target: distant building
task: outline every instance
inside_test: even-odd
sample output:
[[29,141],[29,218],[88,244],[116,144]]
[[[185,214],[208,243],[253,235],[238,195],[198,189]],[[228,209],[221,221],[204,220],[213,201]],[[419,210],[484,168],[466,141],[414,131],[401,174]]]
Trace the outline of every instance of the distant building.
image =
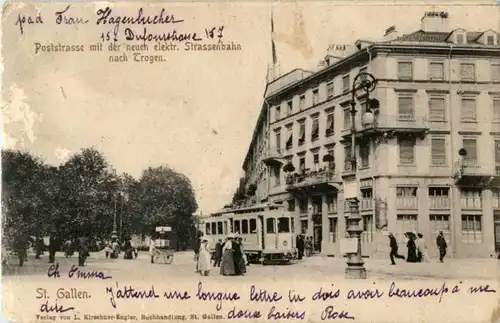
[[[448,31],[448,13],[425,13],[421,21],[421,30],[399,37],[395,26],[388,28],[381,42],[356,41],[356,51],[343,58],[327,55],[316,72],[296,70],[284,75],[268,84],[265,98],[243,166],[245,173],[243,185],[245,189],[240,206],[269,202],[277,203],[296,213],[296,227],[314,237],[315,248],[323,254],[340,256],[339,240],[346,235],[346,220],[349,210],[343,199],[343,183],[356,179],[359,185],[360,209],[363,220],[363,255],[377,254],[387,242],[386,232],[393,232],[401,244],[407,231],[421,232],[426,238],[430,254],[436,256],[435,239],[438,231],[442,229],[448,242],[450,255],[458,257],[488,256],[500,250],[500,55],[499,34],[492,30],[472,32],[461,29]],[[379,112],[371,111],[367,103],[368,96],[357,97],[356,127],[358,167],[355,174],[350,166],[351,120],[349,111],[353,78],[360,72],[369,72],[378,79],[377,88],[369,95],[380,102]]]

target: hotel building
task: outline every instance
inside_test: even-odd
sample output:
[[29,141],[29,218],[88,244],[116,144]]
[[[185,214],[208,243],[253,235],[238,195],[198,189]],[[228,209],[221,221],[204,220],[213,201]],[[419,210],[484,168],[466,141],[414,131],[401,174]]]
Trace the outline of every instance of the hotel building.
[[[344,57],[326,56],[322,66],[315,72],[296,69],[268,83],[264,102],[243,167],[245,174],[244,184],[248,193],[244,205],[267,203],[279,204],[296,214],[295,226],[313,238],[316,251],[329,256],[340,256],[339,240],[346,236],[346,219],[350,208],[343,198],[344,183],[355,180],[359,184],[360,214],[363,218],[362,251],[364,256],[387,256],[388,232],[394,233],[403,248],[404,232],[413,231],[422,233],[426,239],[430,255],[436,256],[435,240],[438,230],[443,231],[448,243],[448,256],[453,257],[488,257],[500,251],[500,57],[499,34],[492,30],[473,32],[461,29],[447,30],[448,13],[427,12],[422,19],[420,30],[400,37],[394,27],[388,28],[381,42],[357,41],[353,52]],[[356,132],[352,133],[350,109],[352,83],[355,75],[367,71],[378,80],[375,90],[368,94],[360,91],[357,96]],[[356,137],[357,169],[353,171],[350,163],[352,135]],[[370,109],[367,99],[377,99],[380,104],[377,111]]]

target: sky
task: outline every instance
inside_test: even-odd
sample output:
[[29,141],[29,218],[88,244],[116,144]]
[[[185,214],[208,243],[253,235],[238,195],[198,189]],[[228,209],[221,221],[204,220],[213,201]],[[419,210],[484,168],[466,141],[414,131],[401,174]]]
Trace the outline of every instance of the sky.
[[[500,22],[498,7],[473,6],[346,6],[318,3],[283,3],[277,4],[262,3],[244,4],[223,3],[187,4],[157,4],[144,9],[155,14],[163,7],[185,21],[180,28],[201,33],[206,27],[224,25],[224,39],[241,44],[243,50],[238,52],[167,52],[167,62],[155,64],[107,62],[108,52],[60,53],[33,54],[34,43],[92,44],[98,42],[100,32],[109,30],[107,26],[90,25],[64,28],[54,24],[51,17],[62,5],[47,4],[36,8],[30,5],[9,7],[4,12],[2,48],[4,71],[2,78],[3,114],[3,147],[28,151],[56,166],[83,148],[94,147],[102,152],[119,173],[126,172],[137,178],[146,167],[166,164],[189,177],[195,190],[200,212],[214,212],[230,201],[242,172],[241,168],[262,103],[267,67],[271,63],[270,18],[273,10],[277,53],[282,73],[295,68],[316,69],[317,64],[325,55],[329,44],[353,44],[356,39],[381,40],[385,29],[394,24],[401,35],[420,29],[420,19],[425,11],[447,11],[450,15],[449,27],[477,31],[491,29],[498,30]],[[26,26],[22,36],[15,23],[19,13],[34,15],[40,9],[46,19],[43,26]],[[95,5],[75,5],[71,9],[73,14],[94,18]],[[132,14],[138,9],[136,4],[112,4],[115,13]]]

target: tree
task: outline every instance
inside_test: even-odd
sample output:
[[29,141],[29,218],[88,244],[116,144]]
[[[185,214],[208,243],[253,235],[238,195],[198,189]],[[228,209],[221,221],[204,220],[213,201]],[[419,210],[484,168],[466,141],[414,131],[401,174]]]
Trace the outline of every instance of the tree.
[[138,207],[142,220],[142,232],[151,232],[155,226],[167,225],[172,227],[175,232],[178,244],[187,244],[189,240],[189,232],[190,228],[193,224],[193,219],[192,214],[197,210],[197,205],[193,188],[189,179],[184,175],[176,172],[167,166],[165,166],[146,169],[138,182],[137,201]]

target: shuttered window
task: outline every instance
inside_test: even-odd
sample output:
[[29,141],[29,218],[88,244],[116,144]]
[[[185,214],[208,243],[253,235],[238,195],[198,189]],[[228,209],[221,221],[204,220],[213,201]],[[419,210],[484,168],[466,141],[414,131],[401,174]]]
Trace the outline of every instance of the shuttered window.
[[500,98],[494,98],[492,103],[494,104],[492,106],[493,110],[493,121],[498,122],[500,122]]
[[301,95],[299,99],[299,109],[301,110],[305,109],[306,105],[306,99],[305,95]]
[[431,146],[432,164],[438,166],[445,165],[446,163],[446,143],[444,138],[432,138],[431,141]]
[[331,112],[327,114],[326,129],[326,135],[329,136],[333,134],[334,132],[334,114],[335,113]]
[[465,157],[464,155],[464,161],[465,165],[473,166],[477,165],[478,161],[477,146],[477,139],[473,138],[466,138],[468,139],[463,139],[463,147],[466,151],[467,153]]
[[344,130],[347,130],[351,128],[351,117],[349,108],[346,108],[343,110],[344,114]]
[[413,66],[411,62],[398,62],[398,79],[405,80],[411,80],[412,78],[412,66]]
[[279,154],[281,151],[281,133],[280,131],[276,131],[275,136],[277,137],[275,138],[276,144],[276,149]]
[[500,64],[492,64],[491,67],[491,81],[495,82],[499,82],[500,80]]
[[286,149],[291,149],[293,145],[293,130],[290,126],[290,128],[287,128],[288,136],[288,138],[286,144]]
[[444,98],[431,98],[429,101],[429,112],[430,120],[433,121],[445,121],[446,117],[445,116],[445,102]]
[[494,45],[495,41],[494,36],[487,36],[487,45]]
[[350,75],[348,74],[344,76],[343,76],[342,80],[343,84],[343,93],[345,93],[349,91],[350,89]]
[[400,139],[399,140],[399,154],[400,164],[405,165],[409,165],[414,164],[415,160],[415,146],[416,142],[414,138],[402,138]]
[[494,152],[495,154],[495,164],[500,164],[500,140],[495,140]]
[[312,95],[313,105],[315,105],[319,103],[319,91],[320,90],[317,89],[313,90]]
[[477,101],[473,98],[463,98],[461,101],[461,121],[476,121],[476,108],[475,101]]
[[351,162],[351,146],[349,145],[345,145],[344,148],[344,171],[351,171],[352,167]]
[[305,123],[303,122],[301,122],[299,126],[299,133],[298,144],[300,145],[304,143],[305,141]]
[[444,78],[444,66],[442,62],[432,62],[429,67],[430,77],[431,80],[443,80]]
[[460,66],[460,70],[461,80],[464,81],[474,81],[475,79],[475,65],[471,63],[461,63]]
[[329,99],[334,97],[334,85],[333,81],[328,83],[327,84],[327,98]]
[[402,121],[409,120],[413,120],[414,118],[414,114],[413,97],[407,96],[400,96],[398,99],[398,119]]

